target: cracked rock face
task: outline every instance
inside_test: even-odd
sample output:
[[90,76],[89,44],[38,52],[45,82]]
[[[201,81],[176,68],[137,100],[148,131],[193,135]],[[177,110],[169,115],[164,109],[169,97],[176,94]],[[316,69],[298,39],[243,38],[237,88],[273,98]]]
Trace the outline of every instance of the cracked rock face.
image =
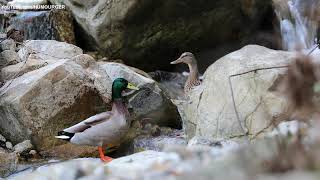
[[231,78],[231,83],[233,88],[235,105],[238,113],[241,126],[236,116],[235,109],[233,105],[233,100],[229,83],[228,76],[249,71],[259,68],[266,68],[287,65],[293,58],[295,54],[281,51],[277,51],[254,45],[250,45],[225,56],[220,59],[208,68],[204,75],[203,90],[202,94],[189,106],[193,106],[192,111],[191,115],[186,118],[196,124],[196,135],[209,138],[229,138],[243,135],[244,133],[241,127],[250,135],[255,135],[263,130],[267,130],[270,125],[272,120],[282,114],[287,105],[287,101],[277,93],[274,89],[275,82],[286,69],[284,68],[261,70],[237,76]]

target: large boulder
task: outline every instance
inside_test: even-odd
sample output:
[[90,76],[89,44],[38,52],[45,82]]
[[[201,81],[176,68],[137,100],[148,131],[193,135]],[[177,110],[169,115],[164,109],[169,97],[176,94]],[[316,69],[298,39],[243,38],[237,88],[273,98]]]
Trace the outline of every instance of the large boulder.
[[[271,21],[273,12],[271,4],[271,0],[262,1],[254,0],[217,0],[219,1],[205,0],[196,1],[190,0],[181,1],[179,0],[164,0],[155,2],[151,0],[120,0],[116,1],[104,0],[85,1],[83,0],[51,0],[52,3],[59,4],[63,4],[70,9],[75,19],[80,27],[76,29],[79,34],[79,38],[83,39],[82,45],[95,45],[104,54],[112,58],[119,58],[123,59],[130,65],[137,65],[138,67],[148,71],[160,69],[169,69],[173,67],[168,64],[175,55],[187,49],[192,50],[204,49],[210,47],[216,47],[227,42],[234,41],[239,44],[253,37],[255,33],[261,29],[274,28]],[[265,20],[270,18],[270,22]]]
[[[73,23],[73,19],[71,14],[68,10],[54,9],[47,11],[29,11],[17,12],[15,16],[9,19],[10,28],[18,29],[24,32],[24,39],[35,40],[54,40],[61,41],[73,44],[76,44]],[[32,6],[33,1],[29,4],[24,5],[22,1],[16,6]]]
[[[188,134],[195,132],[197,136],[209,138],[230,138],[247,134],[254,136],[264,130],[266,130],[272,125],[272,121],[284,113],[287,107],[287,100],[276,91],[276,86],[287,68],[277,68],[288,65],[294,57],[294,53],[273,50],[263,47],[255,45],[249,45],[235,52],[229,54],[223,57],[210,66],[205,73],[202,88],[198,91],[192,92],[191,97],[191,102],[186,104],[187,108],[183,120],[192,122],[196,125],[186,132]],[[245,73],[231,78],[231,83],[234,95],[235,109],[234,106],[229,81],[229,77],[239,73]],[[274,66],[275,68],[258,70],[247,73],[245,72],[261,68],[269,68]],[[238,120],[236,111],[240,115]]]
[[[143,119],[147,118],[152,122],[162,125],[170,125],[177,124],[178,115],[175,108],[165,96],[155,81],[140,74],[146,74],[139,70],[133,69],[122,64],[101,62],[97,63],[91,56],[83,54],[77,55],[68,50],[75,48],[71,45],[67,45],[63,47],[58,46],[54,49],[56,41],[33,41],[35,47],[41,48],[40,52],[36,51],[34,56],[41,57],[32,61],[48,62],[38,67],[35,66],[9,81],[0,89],[0,129],[3,135],[9,139],[15,144],[27,139],[31,139],[33,143],[38,150],[47,150],[54,146],[60,145],[61,141],[55,141],[54,136],[58,131],[74,124],[93,115],[111,108],[111,88],[113,79],[117,77],[123,77],[136,84],[142,89],[130,96],[129,105],[133,110],[132,114],[135,119]],[[49,59],[51,54],[54,55],[55,59]],[[62,52],[53,53],[60,48]]]

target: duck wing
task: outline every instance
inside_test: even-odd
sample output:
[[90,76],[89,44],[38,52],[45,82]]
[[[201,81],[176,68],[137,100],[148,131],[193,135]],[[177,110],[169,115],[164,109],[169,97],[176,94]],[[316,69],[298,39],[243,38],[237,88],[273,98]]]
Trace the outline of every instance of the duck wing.
[[73,133],[77,133],[82,132],[91,127],[106,121],[108,121],[113,114],[113,112],[109,111],[107,112],[105,112],[92,116],[85,120],[75,125],[70,127],[63,130],[64,132]]

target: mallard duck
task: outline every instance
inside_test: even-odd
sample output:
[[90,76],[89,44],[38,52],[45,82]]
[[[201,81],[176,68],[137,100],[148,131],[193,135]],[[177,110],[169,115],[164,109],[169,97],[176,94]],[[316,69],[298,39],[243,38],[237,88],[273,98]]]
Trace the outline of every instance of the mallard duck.
[[82,145],[98,146],[99,155],[101,160],[105,162],[109,162],[113,159],[104,155],[104,151],[103,147],[110,145],[120,144],[123,138],[126,134],[129,129],[131,122],[128,110],[124,102],[124,97],[123,99],[122,92],[126,89],[140,90],[136,87],[130,83],[126,80],[122,78],[118,78],[113,81],[112,88],[112,110],[95,115],[75,125],[58,132],[58,136],[55,136],[56,138],[66,140],[72,143]]
[[192,53],[188,52],[184,52],[178,59],[172,62],[171,63],[171,64],[175,64],[184,63],[188,65],[189,69],[190,72],[184,88],[185,93],[189,92],[192,89],[196,86],[198,86],[202,83],[201,82],[199,78],[199,73],[196,59],[194,55]]

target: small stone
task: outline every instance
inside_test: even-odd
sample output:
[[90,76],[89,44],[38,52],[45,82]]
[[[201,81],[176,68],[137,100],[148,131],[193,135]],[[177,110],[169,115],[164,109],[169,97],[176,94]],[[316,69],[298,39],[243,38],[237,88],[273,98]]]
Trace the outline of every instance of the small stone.
[[5,137],[0,134],[0,141],[6,142],[4,141],[6,141]]
[[30,140],[26,140],[22,142],[18,144],[17,144],[13,147],[14,151],[14,152],[18,153],[22,153],[30,150],[33,148],[33,145],[32,145]]
[[35,150],[30,150],[29,153],[31,155],[36,155],[37,153],[37,151]]
[[6,148],[11,149],[13,148],[13,146],[11,142],[6,142]]
[[0,46],[2,51],[6,50],[10,50],[15,51],[16,49],[16,44],[14,40],[10,39],[5,39],[5,40],[1,42]]

